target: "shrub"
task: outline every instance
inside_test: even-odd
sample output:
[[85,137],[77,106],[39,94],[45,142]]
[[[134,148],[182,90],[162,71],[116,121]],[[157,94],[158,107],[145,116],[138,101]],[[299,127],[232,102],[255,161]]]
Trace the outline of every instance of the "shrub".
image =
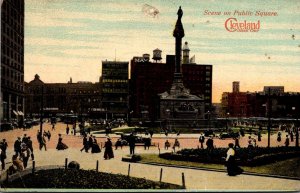
[[73,169],[80,169],[80,164],[79,163],[75,161],[71,161],[68,165],[68,168]]
[[[265,147],[257,147],[252,149],[246,148],[242,148],[236,149],[236,157],[237,163],[241,165],[254,166],[266,164],[281,160],[288,159],[294,157],[300,156],[300,148],[294,147],[273,147],[269,148]],[[207,149],[185,149],[181,150],[176,153],[172,154],[173,153],[168,153],[160,154],[160,157],[165,159],[196,162],[209,163],[224,164],[226,155],[228,148],[215,148],[212,152],[208,152]]]
[[111,174],[99,172],[88,170],[73,170],[55,169],[50,170],[42,170],[38,171],[34,174],[29,174],[17,179],[12,182],[5,182],[2,187],[5,188],[60,188],[95,189],[180,189],[182,186],[166,183],[160,183],[148,180],[141,178],[128,177],[123,175],[117,174]]

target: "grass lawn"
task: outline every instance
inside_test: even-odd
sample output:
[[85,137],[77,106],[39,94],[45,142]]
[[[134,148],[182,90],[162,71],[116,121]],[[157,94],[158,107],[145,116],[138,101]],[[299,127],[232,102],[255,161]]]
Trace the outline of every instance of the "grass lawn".
[[[300,177],[300,158],[294,158],[286,160],[275,162],[275,163],[254,167],[247,167],[245,166],[241,167],[244,171],[249,172],[265,174],[277,175],[295,177]],[[142,154],[141,157],[141,161],[146,162],[153,162],[163,164],[175,165],[180,166],[186,166],[203,168],[214,169],[222,169],[226,170],[226,166],[219,164],[209,164],[194,162],[168,160],[161,158],[157,157],[159,156],[155,154]]]

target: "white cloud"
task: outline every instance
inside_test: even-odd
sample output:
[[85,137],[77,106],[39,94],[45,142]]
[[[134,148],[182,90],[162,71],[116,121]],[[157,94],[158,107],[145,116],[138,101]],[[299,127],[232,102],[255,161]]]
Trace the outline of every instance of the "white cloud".
[[67,27],[81,27],[86,26],[86,24],[74,21],[65,21],[59,20],[54,18],[53,15],[49,15],[41,13],[34,13],[26,12],[25,19],[26,17],[25,24],[26,26],[30,26],[45,27],[54,27],[58,26]]

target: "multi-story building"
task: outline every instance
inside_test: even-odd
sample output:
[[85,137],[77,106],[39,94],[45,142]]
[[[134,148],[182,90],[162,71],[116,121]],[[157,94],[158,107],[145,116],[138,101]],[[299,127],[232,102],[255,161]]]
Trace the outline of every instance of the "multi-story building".
[[[140,57],[134,57],[131,61],[131,69],[130,92],[130,110],[133,117],[142,117],[144,112],[148,113],[150,119],[154,120],[158,117],[156,106],[158,100],[157,95],[170,89],[173,81],[175,68],[175,55],[167,55],[165,63],[155,61],[151,62],[148,58]],[[190,94],[200,96],[204,98],[205,106],[205,111],[209,111],[211,107],[212,93],[212,65],[200,64],[193,63],[193,60],[188,60],[189,56],[188,53],[183,53],[185,63],[182,64],[183,85],[190,90]],[[185,51],[189,50],[186,43],[185,45]]]
[[274,87],[270,88],[270,96],[269,93],[269,87],[264,87],[264,92],[225,92],[222,94],[221,105],[221,111],[220,116],[223,117],[229,116],[232,117],[266,117],[268,114],[268,102],[270,105],[270,113],[271,117],[300,117],[300,93],[295,93],[283,92],[284,87]]
[[270,90],[270,95],[274,95],[275,93],[275,95],[284,94],[284,86],[264,86],[263,92],[264,94],[268,94]]
[[24,0],[3,0],[1,7],[1,84],[0,119],[2,120],[19,119],[19,120],[23,118],[24,106]]
[[107,61],[102,61],[102,85],[103,83],[102,92],[102,107],[107,113],[109,117],[108,118],[127,118],[128,114],[128,94],[129,90],[128,77],[128,66],[129,62]]
[[35,79],[29,82],[30,83],[25,83],[26,109],[26,116],[39,116],[41,107],[43,106],[43,110],[46,117],[48,116],[52,116],[58,113],[73,113],[79,115],[86,115],[92,113],[94,109],[99,109],[101,106],[101,83],[81,82],[73,83],[71,80],[67,83],[45,83],[40,79],[39,75],[35,75]]

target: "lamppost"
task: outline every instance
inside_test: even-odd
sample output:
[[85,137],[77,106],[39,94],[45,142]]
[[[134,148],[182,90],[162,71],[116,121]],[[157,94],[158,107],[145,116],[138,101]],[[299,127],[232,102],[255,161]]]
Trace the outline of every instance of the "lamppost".
[[44,100],[43,101],[44,93],[44,85],[42,85],[41,90],[41,101],[40,116],[40,133],[42,136],[43,124],[43,114],[44,102],[43,104]]
[[267,105],[268,111],[268,149],[270,146],[270,137],[271,123],[271,119],[270,121],[271,115],[271,109],[270,94],[270,87],[268,90],[268,101],[267,103],[268,107]]
[[167,125],[166,126],[168,131],[169,129],[169,123],[170,113],[170,109],[166,109],[165,111],[167,116]]
[[230,114],[231,113],[227,112],[226,117],[226,133],[228,130],[228,119]]
[[209,130],[211,130],[210,121],[210,111],[207,111],[206,115],[207,113],[208,123]]
[[296,108],[297,107],[292,107],[292,109],[295,113],[294,113],[296,117],[296,121],[295,128],[296,126],[295,132],[296,142],[295,146],[298,147],[299,147],[299,130],[298,132],[299,128],[298,129],[299,126],[298,121],[298,117],[296,113]]

